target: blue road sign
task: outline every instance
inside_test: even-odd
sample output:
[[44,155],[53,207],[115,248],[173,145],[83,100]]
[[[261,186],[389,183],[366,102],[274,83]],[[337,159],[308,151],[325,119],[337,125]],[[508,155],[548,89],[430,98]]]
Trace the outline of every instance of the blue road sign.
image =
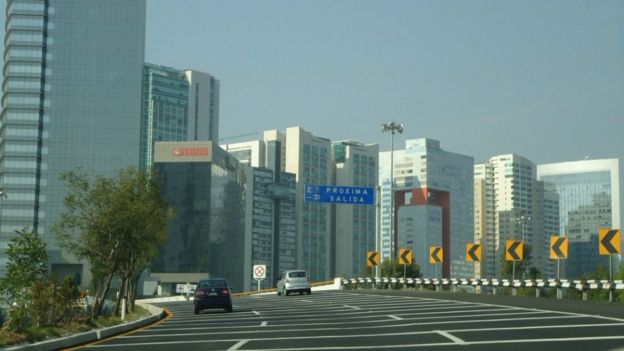
[[318,202],[323,203],[346,204],[374,205],[374,187],[358,187],[344,186],[322,185],[305,185],[305,202]]

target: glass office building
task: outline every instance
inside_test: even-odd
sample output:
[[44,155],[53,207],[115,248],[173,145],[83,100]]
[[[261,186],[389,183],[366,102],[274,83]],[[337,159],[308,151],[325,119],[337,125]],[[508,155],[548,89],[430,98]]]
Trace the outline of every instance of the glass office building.
[[152,274],[159,273],[206,273],[206,275],[226,278],[238,290],[242,289],[244,284],[245,248],[245,172],[239,165],[238,161],[212,142],[155,142],[154,168],[159,174],[162,195],[174,209],[176,215],[170,227],[168,241],[162,249],[158,259],[151,267]]
[[554,190],[559,196],[559,235],[568,235],[570,241],[569,258],[565,261],[567,278],[576,279],[587,273],[593,273],[600,264],[605,264],[609,261],[599,257],[597,241],[598,232],[601,227],[621,228],[621,219],[619,173],[619,159],[601,159],[599,160],[586,160],[539,165],[537,169],[538,178],[546,183],[550,183]]
[[6,15],[5,54],[0,139],[0,185],[8,196],[1,200],[0,275],[4,274],[6,263],[4,249],[16,230],[28,225],[42,235],[49,248],[53,274],[60,276],[87,273],[77,261],[56,248],[56,240],[50,229],[64,210],[65,185],[58,179],[61,173],[81,167],[85,171],[101,175],[112,175],[116,169],[139,165],[139,146],[141,103],[141,86],[145,40],[145,1],[111,0],[107,1],[85,0],[8,0]]
[[153,146],[155,141],[181,141],[188,140],[188,104],[189,84],[183,71],[164,66],[145,64],[143,74],[143,84],[142,99],[143,97],[141,128],[141,168],[150,168],[153,162]]
[[197,141],[218,140],[219,100],[219,90],[220,82],[210,74],[191,69],[181,70],[169,67],[146,63],[144,67],[143,76],[141,134],[141,168],[150,168],[153,162],[153,146],[155,141],[175,141],[192,140]]

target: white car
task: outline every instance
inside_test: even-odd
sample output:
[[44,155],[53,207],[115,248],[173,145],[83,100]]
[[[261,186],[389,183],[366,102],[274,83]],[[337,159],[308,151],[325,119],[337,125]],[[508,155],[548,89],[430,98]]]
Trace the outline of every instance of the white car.
[[288,296],[290,293],[297,292],[301,295],[305,292],[309,295],[311,294],[310,282],[307,275],[305,271],[301,270],[292,270],[290,271],[284,271],[281,275],[277,283],[277,295],[283,295]]

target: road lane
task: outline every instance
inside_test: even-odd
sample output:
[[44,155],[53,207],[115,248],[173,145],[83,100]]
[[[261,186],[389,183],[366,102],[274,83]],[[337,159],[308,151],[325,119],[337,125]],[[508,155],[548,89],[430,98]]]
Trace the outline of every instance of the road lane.
[[624,319],[525,307],[431,298],[438,295],[417,296],[343,291],[332,291],[300,296],[259,295],[235,298],[233,314],[216,310],[194,315],[191,302],[178,302],[161,304],[172,311],[173,316],[159,325],[83,348],[89,349],[142,350],[240,350],[244,351],[277,350],[398,350],[426,348],[430,350],[506,350],[549,349],[581,350],[588,347],[595,351],[624,347]]

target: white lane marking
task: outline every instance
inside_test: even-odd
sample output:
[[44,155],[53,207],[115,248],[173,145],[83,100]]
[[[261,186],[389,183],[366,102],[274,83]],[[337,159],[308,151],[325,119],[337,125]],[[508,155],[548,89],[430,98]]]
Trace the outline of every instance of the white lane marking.
[[435,332],[449,339],[455,343],[461,345],[467,345],[467,342],[462,339],[451,334],[445,331],[439,330],[435,330]]
[[[529,308],[513,306],[494,304],[476,302],[472,302],[473,304],[478,305],[494,307],[500,307],[511,308],[519,310],[538,311],[568,315],[594,318],[610,320],[620,322],[624,322],[624,319],[614,317],[586,314],[569,312],[552,310],[532,308]],[[415,297],[413,298],[421,300],[423,299],[433,301],[443,301],[451,303],[456,303],[457,301],[453,300],[449,300],[433,298]]]
[[230,347],[227,351],[234,351],[238,350],[238,349],[249,341],[249,340],[244,339],[246,340],[241,340],[239,341],[234,345]]
[[361,308],[356,306],[344,305],[343,306],[343,307],[348,308],[354,309],[356,310],[360,310]]
[[[344,325],[344,322],[336,323],[307,323],[289,324],[289,326],[298,327],[312,326],[314,331],[340,331],[353,330],[372,329],[404,327],[430,325],[459,324],[473,324],[493,322],[524,321],[529,320],[533,321],[538,320],[552,320],[563,319],[582,318],[577,316],[548,316],[546,317],[505,318],[467,320],[454,320],[437,322],[421,323],[406,323],[398,325],[394,324],[386,325],[359,326],[349,327],[317,327],[323,325]],[[264,333],[265,331],[250,330],[246,331],[225,331],[201,333],[187,333],[165,334],[152,334],[151,331],[158,332],[163,330],[148,329],[144,331],[143,335],[130,335],[118,337],[120,339],[147,338],[162,336],[180,336],[203,335],[217,335],[247,333]],[[180,330],[205,330],[205,327],[191,327],[187,328],[168,328],[167,331]],[[306,331],[311,330],[307,328],[300,328],[298,329],[289,329],[289,332]],[[232,327],[211,327],[210,330],[218,330],[229,329]],[[253,329],[257,328],[257,324],[252,326],[239,326],[240,329],[246,328]],[[370,322],[352,322],[349,324],[361,324]],[[274,324],[270,327],[277,328],[281,326]],[[545,325],[544,328],[550,328],[552,325]]]
[[309,302],[307,303],[313,303],[314,301],[303,299],[301,299],[297,301]]
[[601,323],[597,324],[581,324],[559,325],[549,325],[535,326],[513,327],[484,328],[461,329],[447,330],[449,332],[469,332],[492,331],[517,330],[547,329],[562,328],[580,328],[603,327],[620,326],[624,326],[624,323]]
[[389,318],[397,320],[403,320],[403,318],[393,315],[388,315]]
[[[239,338],[227,339],[200,340],[152,342],[122,344],[121,343],[113,344],[98,344],[90,346],[92,348],[108,347],[135,346],[142,346],[163,344],[202,343],[210,343],[240,341],[228,350],[237,350],[233,347],[238,347],[250,341],[263,341],[286,340],[314,340],[321,339],[325,340],[332,339],[360,339],[364,337],[369,338],[376,338],[386,336],[422,335],[429,334],[435,334],[435,332],[427,330],[428,331],[414,331],[395,333],[386,333],[368,334],[364,336],[360,334],[340,335],[328,335],[306,336],[281,337],[279,338],[252,338],[241,340]],[[178,336],[169,334],[169,336]],[[284,350],[280,348],[279,350]]]
[[263,321],[260,326],[262,327],[267,326],[268,322],[267,321]]
[[253,314],[254,312],[254,314],[259,316],[260,314],[261,316],[260,312],[256,311],[252,311]]

